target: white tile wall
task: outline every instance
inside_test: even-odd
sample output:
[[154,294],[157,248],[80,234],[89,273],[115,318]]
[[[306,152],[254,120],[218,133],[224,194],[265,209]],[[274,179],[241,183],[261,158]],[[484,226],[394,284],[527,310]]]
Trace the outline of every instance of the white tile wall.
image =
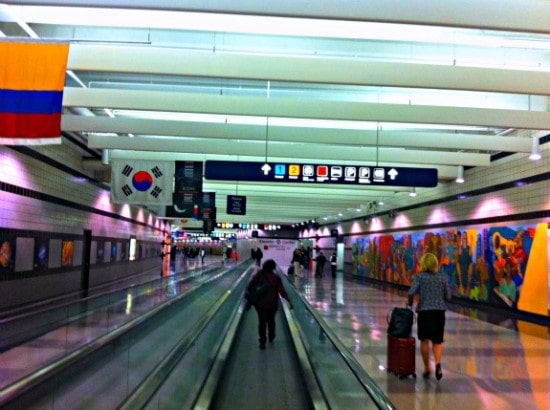
[[[386,216],[381,218],[382,222],[379,230],[391,228],[408,227],[412,229],[416,226],[429,224],[435,210],[449,216],[451,220],[463,221],[485,216],[498,216],[544,210],[550,210],[550,179],[544,181],[516,188],[496,191],[486,195],[473,197],[468,199],[451,201],[444,204],[423,207],[403,212],[397,212],[397,217],[391,220]],[[441,183],[435,188],[429,188],[417,189],[417,198],[410,198],[407,193],[401,193],[398,200],[388,201],[392,206],[382,206],[378,211],[386,211],[458,194],[469,191],[544,173],[550,171],[550,143],[541,145],[542,159],[538,161],[530,161],[527,154],[515,154],[496,161],[488,167],[476,167],[465,171],[465,184],[458,184],[454,182]],[[352,221],[328,226],[329,229],[339,226],[343,232],[347,233],[351,231]],[[320,246],[328,245],[333,243],[332,238],[320,242]],[[365,233],[370,229],[362,222],[360,223]]]
[[[111,217],[58,205],[48,202],[0,191],[0,227],[77,234],[82,234],[84,229],[91,229],[94,236],[110,236],[126,238],[133,234],[140,240],[157,240],[164,237],[161,232],[152,227],[165,227],[150,210],[141,209],[140,220],[149,221],[153,226],[145,227]],[[86,181],[75,177],[5,146],[0,146],[0,181],[98,209],[122,215],[123,206],[111,204],[108,199],[109,191]],[[83,173],[80,154],[66,144],[33,148],[38,152],[63,164]],[[123,214],[136,221],[140,209],[135,207],[127,208]]]
[[[0,192],[0,227],[81,234],[84,229],[91,229],[94,235],[127,237],[131,234],[137,235],[138,239],[152,239],[162,238],[162,233],[156,230],[109,217],[77,210],[5,192]],[[108,198],[108,191],[72,176],[4,146],[0,146],[0,181],[46,193],[53,196],[121,215],[123,206],[111,204]],[[394,209],[460,193],[550,171],[550,143],[540,146],[544,157],[538,162],[529,161],[526,154],[516,154],[496,161],[488,167],[477,167],[465,171],[465,184],[441,183],[433,189],[417,189],[418,196],[412,200],[406,193],[401,193],[397,200],[390,201],[392,207],[384,206],[380,210]],[[436,206],[439,212],[452,220],[468,220],[484,215],[503,215],[550,209],[550,180],[463,200],[457,200]],[[434,212],[434,205],[405,212],[392,220],[383,216],[381,228],[415,226],[429,224]],[[59,146],[44,146],[34,148],[38,152],[73,168],[81,171],[81,155],[64,144]],[[143,209],[141,220],[151,221],[151,225],[164,228],[163,224],[151,211]],[[139,207],[130,207],[130,219],[137,219]],[[342,225],[343,232],[349,232],[352,223],[348,222]]]

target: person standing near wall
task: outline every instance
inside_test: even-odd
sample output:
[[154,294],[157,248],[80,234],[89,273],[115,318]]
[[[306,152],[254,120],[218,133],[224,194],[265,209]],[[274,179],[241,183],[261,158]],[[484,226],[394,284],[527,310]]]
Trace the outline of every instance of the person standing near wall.
[[429,378],[431,373],[429,358],[430,344],[431,341],[434,358],[436,365],[436,377],[439,381],[443,375],[441,367],[442,354],[443,350],[443,340],[445,325],[445,317],[446,305],[445,301],[450,299],[450,289],[445,275],[439,272],[439,266],[437,258],[433,253],[426,253],[421,259],[420,265],[421,269],[421,273],[415,277],[411,286],[408,292],[408,306],[412,307],[415,295],[419,295],[419,301],[416,309],[418,313],[418,320],[417,324],[418,338],[420,340],[422,357],[425,369],[423,373],[423,378]]

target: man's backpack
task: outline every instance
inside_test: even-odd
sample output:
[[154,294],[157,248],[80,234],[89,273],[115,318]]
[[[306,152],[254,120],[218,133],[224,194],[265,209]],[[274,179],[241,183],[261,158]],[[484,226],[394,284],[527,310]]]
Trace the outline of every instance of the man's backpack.
[[258,279],[254,285],[247,289],[245,296],[245,298],[249,305],[254,305],[266,296],[269,290],[270,286],[265,277],[263,273],[258,275]]

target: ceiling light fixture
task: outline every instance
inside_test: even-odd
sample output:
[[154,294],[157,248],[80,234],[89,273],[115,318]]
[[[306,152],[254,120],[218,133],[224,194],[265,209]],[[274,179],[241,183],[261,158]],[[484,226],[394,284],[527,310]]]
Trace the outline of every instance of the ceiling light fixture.
[[103,149],[102,154],[102,158],[101,160],[102,164],[107,165],[109,165],[110,159],[110,154],[109,149]]
[[539,139],[538,137],[534,136],[532,138],[532,151],[529,157],[530,160],[535,161],[540,160],[542,157],[540,150]]
[[458,168],[457,174],[456,183],[464,183],[464,169],[463,165],[459,165]]

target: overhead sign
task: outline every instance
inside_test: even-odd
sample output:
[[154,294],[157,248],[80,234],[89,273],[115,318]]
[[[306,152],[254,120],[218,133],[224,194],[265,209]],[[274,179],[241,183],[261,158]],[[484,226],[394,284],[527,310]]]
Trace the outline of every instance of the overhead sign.
[[205,165],[205,179],[216,180],[256,181],[261,182],[289,182],[335,184],[346,184],[389,186],[425,187],[436,187],[438,178],[438,172],[436,168],[387,167],[381,166],[309,164],[289,163],[275,163],[206,160]]
[[227,214],[240,215],[246,215],[246,196],[228,195],[227,198]]

